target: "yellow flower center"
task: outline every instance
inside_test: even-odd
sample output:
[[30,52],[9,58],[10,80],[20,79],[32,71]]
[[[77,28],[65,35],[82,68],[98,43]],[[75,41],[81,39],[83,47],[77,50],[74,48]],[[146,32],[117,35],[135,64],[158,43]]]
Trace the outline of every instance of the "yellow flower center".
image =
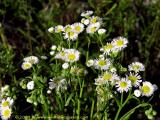
[[120,39],[118,40],[117,40],[116,44],[117,42],[117,46],[123,46],[124,45],[124,41]]
[[127,83],[125,82],[121,82],[120,85],[121,88],[126,88],[127,87]]
[[76,26],[75,29],[76,31],[80,31],[81,29],[81,27],[80,26]]
[[3,111],[3,115],[5,119],[6,118],[10,117],[11,111],[8,109],[7,109]]
[[61,28],[57,28],[57,32],[59,33],[63,31],[62,30]]
[[129,76],[128,79],[133,83],[137,83],[135,82],[139,79],[135,76]]
[[90,30],[92,33],[96,31],[96,27],[92,27]]
[[140,66],[138,65],[134,65],[133,68],[133,70],[139,70],[140,68]]
[[66,32],[69,32],[73,29],[69,26],[67,26],[65,29]]
[[106,73],[103,75],[103,79],[106,80],[110,80],[112,77],[112,75],[108,73]]
[[73,37],[75,33],[70,31],[71,32],[68,32],[69,37]]
[[105,66],[106,65],[106,61],[104,60],[99,60],[98,63],[99,66]]
[[146,85],[143,85],[142,88],[143,93],[147,94],[148,93],[150,92],[150,87]]
[[95,17],[91,19],[91,23],[96,23],[97,21],[97,17]]
[[109,50],[113,48],[114,46],[112,44],[108,44],[104,46],[105,51],[106,50]]
[[75,54],[69,54],[68,57],[68,59],[72,61],[75,60],[76,57]]
[[6,107],[9,106],[9,101],[5,101],[2,103],[2,107]]
[[25,63],[24,65],[24,69],[25,67],[26,69],[31,67],[31,64],[27,63]]

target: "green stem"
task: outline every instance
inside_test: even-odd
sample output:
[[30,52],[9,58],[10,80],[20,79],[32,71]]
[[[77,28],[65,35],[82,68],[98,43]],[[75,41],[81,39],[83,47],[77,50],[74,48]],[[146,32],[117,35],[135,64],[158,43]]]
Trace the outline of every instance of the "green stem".
[[92,104],[90,114],[90,119],[93,119],[93,114],[94,106],[95,102],[93,98],[92,100]]

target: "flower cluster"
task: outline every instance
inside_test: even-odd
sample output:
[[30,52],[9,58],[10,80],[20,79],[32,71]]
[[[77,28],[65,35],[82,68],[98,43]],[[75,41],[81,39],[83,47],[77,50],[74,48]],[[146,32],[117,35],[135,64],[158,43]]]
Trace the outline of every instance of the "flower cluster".
[[8,95],[6,94],[8,90],[8,87],[10,86],[5,86],[1,88],[1,95],[2,99],[0,103],[0,115],[2,119],[2,120],[6,120],[10,118],[12,113],[12,109],[11,108],[13,104],[13,99],[9,97],[3,97]]
[[38,57],[34,56],[28,56],[30,57],[25,57],[23,60],[23,62],[21,66],[23,70],[25,70],[29,69],[34,65],[32,64],[37,64],[39,61]]

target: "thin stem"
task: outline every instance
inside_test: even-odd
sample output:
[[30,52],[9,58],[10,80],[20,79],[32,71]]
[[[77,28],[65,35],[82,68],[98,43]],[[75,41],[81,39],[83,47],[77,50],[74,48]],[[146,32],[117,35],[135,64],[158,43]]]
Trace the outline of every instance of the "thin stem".
[[95,102],[93,98],[92,100],[92,104],[90,114],[90,119],[93,119],[93,114],[94,106]]

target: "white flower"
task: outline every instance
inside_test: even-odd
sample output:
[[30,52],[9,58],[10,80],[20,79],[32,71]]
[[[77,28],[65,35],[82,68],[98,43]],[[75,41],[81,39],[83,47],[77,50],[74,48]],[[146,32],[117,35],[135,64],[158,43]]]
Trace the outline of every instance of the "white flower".
[[81,13],[81,16],[86,17],[88,17],[93,14],[93,11],[87,10],[89,11],[85,11]]
[[31,68],[32,66],[33,65],[29,62],[23,62],[21,66],[23,70],[26,70]]
[[55,33],[59,33],[64,31],[64,27],[62,25],[58,25],[56,26],[55,27]]
[[74,62],[79,60],[80,52],[78,50],[72,49],[66,49],[65,51],[64,49],[65,55],[64,61],[65,60],[67,62]]
[[77,34],[74,30],[70,30],[69,32],[64,33],[64,39],[75,41],[78,37],[78,32]]
[[99,35],[101,35],[105,33],[106,33],[106,29],[99,29],[98,32]]
[[50,51],[50,55],[54,55],[55,53],[55,51]]
[[105,70],[107,70],[108,69],[110,65],[110,61],[107,59],[101,58],[99,59],[98,59],[94,61],[94,65],[96,69]]
[[71,25],[66,25],[64,28],[64,32],[66,32],[66,33],[71,31],[73,29]]
[[34,88],[34,81],[31,81],[27,83],[27,89],[29,90],[33,90]]
[[74,23],[72,26],[74,31],[79,34],[80,33],[84,30],[84,25],[81,23]]
[[130,72],[131,73],[127,76],[128,80],[130,80],[133,85],[133,86],[137,87],[141,85],[140,84],[142,81],[140,75],[136,74],[138,73],[134,74]]
[[114,73],[118,70],[114,67],[111,67],[110,70],[110,72]]
[[102,21],[102,18],[101,18],[97,16],[93,16],[91,17],[90,18],[90,24],[100,23],[101,25]]
[[141,90],[143,96],[147,96],[147,97],[151,96],[154,92],[154,87],[151,83],[146,81],[147,82],[143,82],[143,86],[142,84],[140,91]]
[[8,99],[2,99],[0,106],[1,108],[8,107],[12,106],[13,102],[13,101],[14,100],[9,97],[6,98]]
[[141,91],[137,89],[135,91],[134,89],[134,94],[136,97],[140,97],[141,95]]
[[49,85],[49,89],[52,89],[50,90],[55,89],[58,91],[61,89],[66,89],[66,79],[63,79],[59,77],[51,79],[50,80]]
[[116,37],[118,38],[114,38],[112,42],[113,42],[113,44],[118,51],[123,49],[123,48],[127,47],[128,40],[126,38],[122,37]]
[[125,92],[129,92],[128,91],[132,86],[131,85],[131,81],[130,81],[125,78],[121,78],[121,80],[116,82],[117,91],[119,91],[121,93],[125,91]]
[[64,63],[62,66],[63,69],[67,69],[69,66],[69,64],[68,63]]
[[11,116],[11,108],[9,107],[5,107],[7,108],[2,108],[2,111],[1,109],[0,113],[2,120],[6,120],[10,118]]
[[104,81],[109,82],[109,81],[113,83],[114,81],[118,76],[114,73],[113,73],[106,71],[106,73],[105,71],[101,77]]
[[139,62],[134,62],[128,66],[130,72],[131,71],[138,72],[146,70],[145,69],[145,68],[143,64]]
[[32,64],[37,64],[39,61],[38,57],[34,56],[28,56],[30,57],[25,57],[23,60],[26,62],[28,62]]
[[107,44],[103,46],[104,47],[99,50],[105,53],[103,54],[107,54],[106,55],[113,51],[115,51],[115,48],[113,44],[111,43],[107,43]]
[[103,78],[99,77],[95,79],[95,84],[97,85],[101,85],[106,84],[106,82]]
[[90,67],[94,65],[94,60],[88,60],[86,64],[89,68]]
[[52,51],[56,50],[57,46],[56,45],[52,45],[51,48],[51,50],[54,50]]
[[96,32],[100,27],[100,23],[99,22],[97,23],[91,24],[86,28],[86,32],[90,34],[92,34]]
[[53,33],[54,31],[54,27],[50,27],[48,30],[48,32]]
[[81,23],[85,24],[83,25],[88,25],[90,21],[89,20],[89,19],[82,18],[81,21]]

